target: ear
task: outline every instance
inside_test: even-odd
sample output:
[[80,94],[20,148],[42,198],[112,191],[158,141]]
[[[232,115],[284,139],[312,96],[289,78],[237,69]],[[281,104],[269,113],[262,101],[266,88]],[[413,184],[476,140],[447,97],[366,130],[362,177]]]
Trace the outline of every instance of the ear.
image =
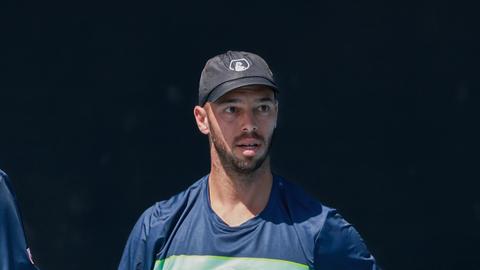
[[209,126],[207,114],[205,108],[199,106],[195,106],[193,111],[197,126],[200,132],[201,132],[206,135],[210,134],[209,133]]

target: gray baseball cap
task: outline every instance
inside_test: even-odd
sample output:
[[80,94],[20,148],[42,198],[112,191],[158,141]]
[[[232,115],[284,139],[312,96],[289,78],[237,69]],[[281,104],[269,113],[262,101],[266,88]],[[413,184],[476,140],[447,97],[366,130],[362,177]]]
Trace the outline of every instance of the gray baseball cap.
[[273,78],[273,75],[266,61],[256,54],[240,51],[230,51],[216,56],[208,60],[201,74],[199,85],[199,105],[203,106],[208,101],[214,101],[228,92],[240,87],[250,85],[264,85],[270,87],[276,92],[279,90]]

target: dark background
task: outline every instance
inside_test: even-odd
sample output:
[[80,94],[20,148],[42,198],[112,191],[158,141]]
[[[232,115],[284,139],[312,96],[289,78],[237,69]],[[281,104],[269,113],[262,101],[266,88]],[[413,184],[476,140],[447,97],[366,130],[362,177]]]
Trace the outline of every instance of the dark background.
[[43,270],[68,269],[116,269],[129,231],[141,212],[156,201],[168,198],[208,172],[209,162],[207,139],[196,130],[192,110],[196,102],[199,75],[206,59],[230,49],[253,51],[261,55],[269,62],[281,88],[279,125],[272,156],[275,171],[298,183],[326,204],[337,208],[359,230],[382,267],[386,269],[480,269],[480,216],[478,134],[478,27],[475,8],[458,1],[423,1],[392,3],[343,1],[297,1],[233,2],[173,1],[167,2],[3,1],[0,5],[0,167],[11,176],[22,210],[28,239],[37,263]]

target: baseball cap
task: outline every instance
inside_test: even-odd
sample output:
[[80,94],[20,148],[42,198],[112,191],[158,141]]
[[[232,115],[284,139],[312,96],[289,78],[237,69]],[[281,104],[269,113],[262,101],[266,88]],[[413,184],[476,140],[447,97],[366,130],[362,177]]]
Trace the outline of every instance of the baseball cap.
[[259,84],[270,87],[276,92],[278,92],[278,88],[273,78],[273,75],[268,65],[264,59],[253,53],[241,51],[229,51],[225,53],[218,55],[208,60],[201,74],[199,86],[199,105],[203,106],[208,101],[214,101],[230,91],[243,86]]

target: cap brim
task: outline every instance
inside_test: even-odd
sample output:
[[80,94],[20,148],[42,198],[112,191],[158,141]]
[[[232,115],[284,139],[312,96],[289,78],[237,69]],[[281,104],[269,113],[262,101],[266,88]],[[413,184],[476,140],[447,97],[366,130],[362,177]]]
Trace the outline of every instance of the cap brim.
[[270,87],[275,91],[278,92],[278,88],[274,83],[267,79],[262,77],[245,77],[234,80],[228,81],[223,83],[218,86],[211,92],[206,101],[214,102],[219,98],[229,92],[237,88],[250,85],[264,85]]

